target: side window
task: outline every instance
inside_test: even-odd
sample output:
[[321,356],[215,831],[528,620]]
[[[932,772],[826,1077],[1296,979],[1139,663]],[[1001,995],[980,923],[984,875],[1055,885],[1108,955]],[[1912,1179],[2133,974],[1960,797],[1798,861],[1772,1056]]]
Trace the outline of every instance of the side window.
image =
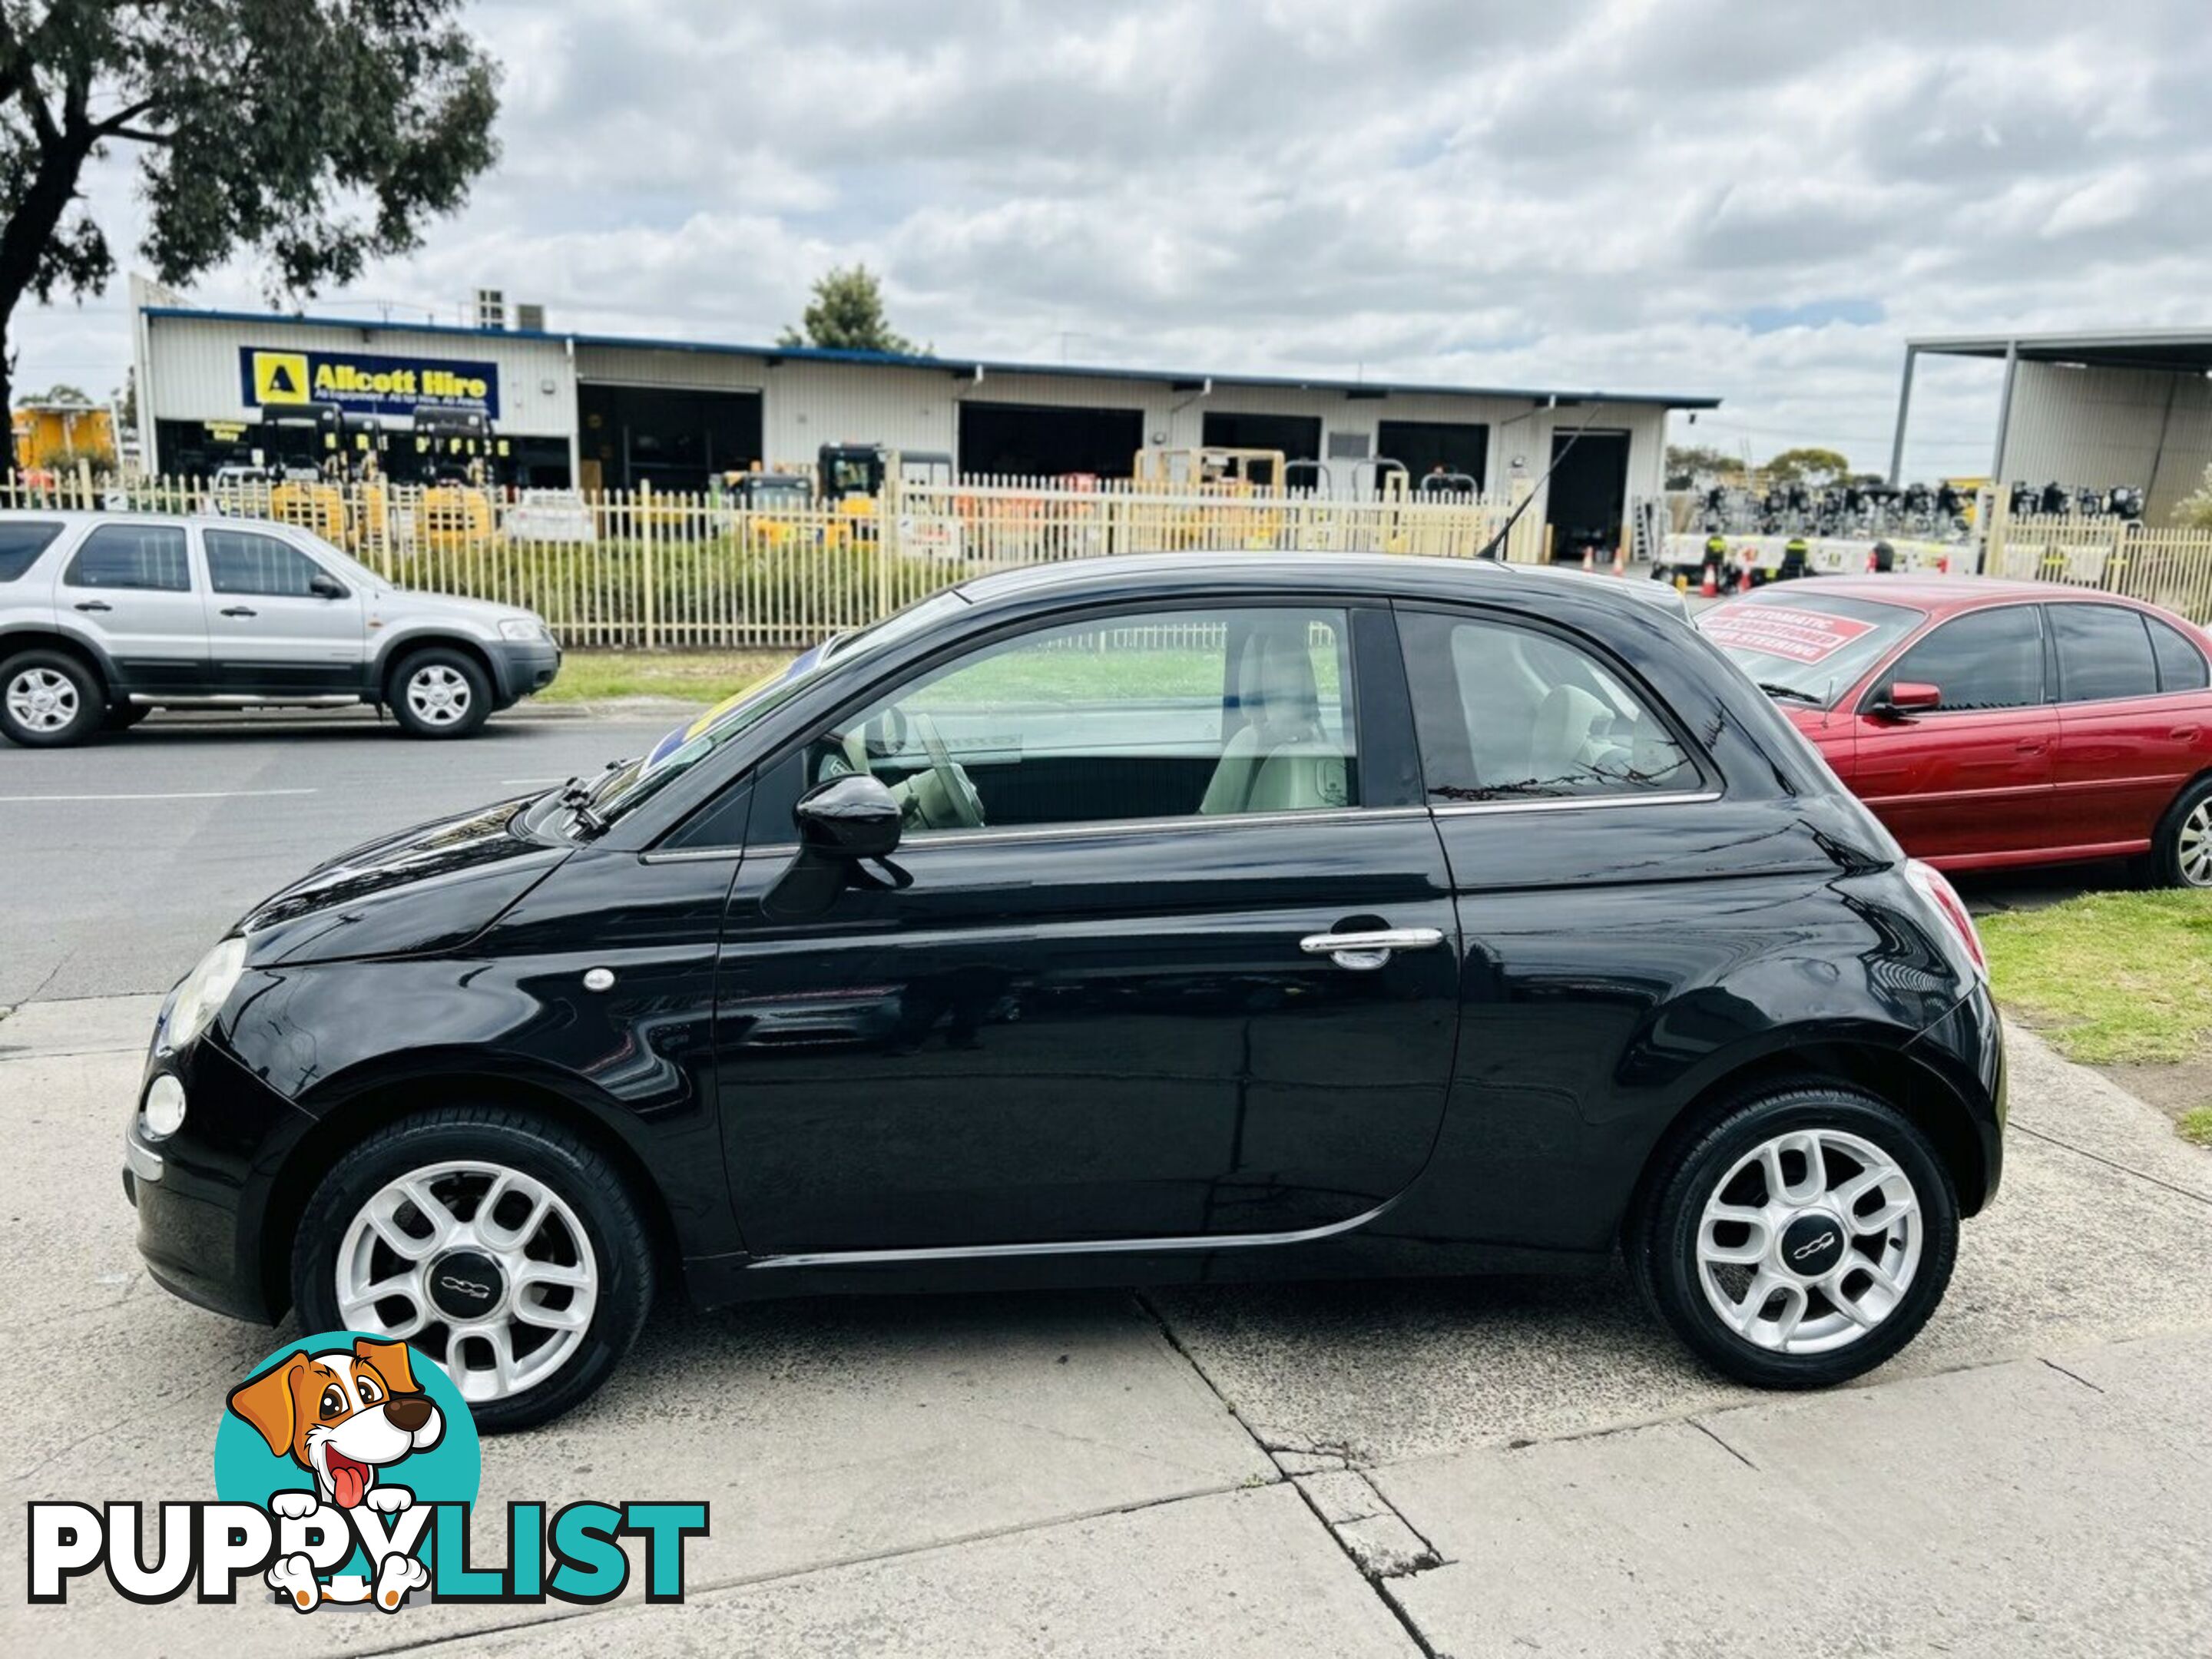
[[189,592],[191,586],[185,532],[181,527],[151,525],[109,525],[95,528],[75,553],[64,575],[64,584],[79,587]]
[[210,529],[202,532],[212,590],[219,593],[278,597],[313,598],[310,584],[313,577],[323,573],[319,566],[287,542],[267,535],[233,530]]
[[2160,690],[2170,692],[2206,689],[2212,679],[2204,652],[2175,628],[2158,618],[2145,617],[2152,641],[2158,672]]
[[1888,684],[1906,681],[1934,684],[1939,690],[1943,711],[1987,711],[2039,705],[2045,702],[2042,634],[2036,605],[2017,605],[1969,612],[1937,626],[1905,652],[1883,678]]
[[989,646],[927,673],[822,732],[804,754],[807,785],[866,769],[892,787],[910,830],[947,830],[1336,809],[1358,804],[1346,613],[1338,609],[1255,608],[1139,612],[1060,625]]
[[12,582],[23,576],[59,532],[61,525],[52,522],[20,521],[0,523],[0,582]]
[[1655,710],[1596,657],[1552,634],[1505,623],[1408,611],[1399,617],[1428,797],[1435,804],[1553,798],[1627,797],[1697,788],[1702,781],[1696,763]]
[[2150,637],[2140,613],[2118,606],[2091,604],[2063,604],[2048,607],[2057,646],[2061,696],[2069,703],[2155,695],[2160,685]]

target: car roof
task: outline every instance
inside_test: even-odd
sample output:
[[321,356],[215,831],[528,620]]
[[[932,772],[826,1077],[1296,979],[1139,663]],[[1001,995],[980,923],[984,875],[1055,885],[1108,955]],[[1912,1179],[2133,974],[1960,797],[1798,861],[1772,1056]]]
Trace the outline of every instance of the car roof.
[[1766,585],[1757,591],[1783,603],[1785,592],[1802,597],[1815,593],[1911,606],[1938,617],[1999,603],[2100,601],[2153,610],[2158,609],[2130,596],[2045,581],[1965,575],[1897,574],[1818,576],[1808,586]]
[[1681,615],[1677,596],[1664,586],[1540,566],[1511,565],[1492,560],[1388,554],[1285,550],[1127,554],[1030,565],[973,578],[956,590],[979,607],[1047,598],[1135,598],[1197,589],[1263,592],[1284,588],[1378,594],[1408,598],[1522,599],[1534,604],[1566,592],[1639,611],[1652,607]]

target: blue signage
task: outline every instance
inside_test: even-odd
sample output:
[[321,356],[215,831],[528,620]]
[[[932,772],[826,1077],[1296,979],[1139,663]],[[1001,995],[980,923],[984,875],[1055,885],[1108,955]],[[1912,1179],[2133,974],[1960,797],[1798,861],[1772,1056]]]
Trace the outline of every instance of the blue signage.
[[479,409],[495,421],[500,415],[497,365],[484,362],[464,362],[348,352],[240,347],[239,354],[242,401],[248,406],[265,409],[314,403],[334,404],[349,414],[405,417],[420,405]]

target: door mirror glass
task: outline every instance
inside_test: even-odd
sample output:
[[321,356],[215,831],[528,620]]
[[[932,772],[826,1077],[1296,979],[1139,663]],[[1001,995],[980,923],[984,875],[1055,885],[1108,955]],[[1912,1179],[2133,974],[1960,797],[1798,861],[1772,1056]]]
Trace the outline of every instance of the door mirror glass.
[[318,572],[308,580],[308,591],[312,595],[328,599],[343,599],[348,590],[337,580],[325,573]]
[[1889,713],[1905,714],[1931,710],[1941,707],[1942,700],[1940,688],[1931,684],[1912,681],[1898,681],[1893,683],[1881,707]]
[[872,774],[854,773],[832,779],[805,793],[796,805],[795,816],[803,846],[817,854],[846,860],[872,860],[887,857],[898,845],[902,831],[902,810],[889,788]]

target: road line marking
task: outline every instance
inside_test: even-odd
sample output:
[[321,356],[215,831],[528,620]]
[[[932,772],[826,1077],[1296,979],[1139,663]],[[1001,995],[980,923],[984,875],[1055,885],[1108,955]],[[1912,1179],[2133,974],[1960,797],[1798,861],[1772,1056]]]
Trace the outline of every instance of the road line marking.
[[36,794],[0,796],[0,804],[52,802],[147,801],[198,799],[216,799],[312,795],[319,792],[313,787],[244,791],[122,793]]

